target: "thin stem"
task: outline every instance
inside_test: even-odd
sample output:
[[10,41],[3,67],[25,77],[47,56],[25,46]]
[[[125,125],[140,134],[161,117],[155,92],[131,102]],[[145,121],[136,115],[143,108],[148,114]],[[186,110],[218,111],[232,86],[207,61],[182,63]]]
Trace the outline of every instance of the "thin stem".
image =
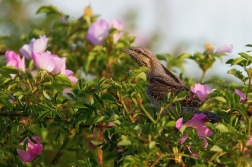
[[139,105],[142,110],[151,121],[155,124],[156,124],[156,122],[153,118],[143,106],[140,100],[137,98],[138,105]]
[[204,83],[203,82],[206,72],[204,69],[201,77],[200,82],[200,83]]

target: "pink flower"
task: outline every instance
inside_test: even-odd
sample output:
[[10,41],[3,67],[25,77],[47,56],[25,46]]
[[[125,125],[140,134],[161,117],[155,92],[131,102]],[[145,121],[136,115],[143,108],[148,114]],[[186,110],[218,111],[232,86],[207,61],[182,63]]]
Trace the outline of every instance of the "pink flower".
[[39,39],[32,39],[30,43],[28,44],[23,45],[20,49],[20,51],[25,58],[30,59],[31,59],[31,52],[33,51],[40,52],[45,51],[45,50],[47,46],[48,39],[45,35],[41,35]]
[[66,57],[63,57],[61,58],[56,55],[53,55],[52,53],[52,58],[55,63],[55,66],[52,72],[51,72],[52,74],[65,73],[66,67],[66,63],[65,65],[66,61]]
[[222,53],[226,52],[231,53],[233,48],[233,45],[231,44],[225,44],[221,46],[216,50],[215,54],[216,53]]
[[235,89],[235,93],[239,95],[240,96],[240,100],[245,100],[246,98],[244,94],[242,93],[244,92],[239,91],[241,90]]
[[190,127],[191,127],[197,130],[197,133],[199,137],[202,137],[211,136],[213,133],[209,128],[205,126],[205,123],[208,122],[206,118],[206,116],[207,115],[199,113],[201,114],[195,114],[192,119],[183,124],[183,118],[179,118],[176,122],[176,128],[179,129],[183,126]]
[[22,69],[22,71],[25,71],[25,60],[23,56],[22,60],[19,55],[13,51],[7,50],[5,54],[6,58],[6,66],[13,66],[13,67]]
[[102,19],[98,20],[92,24],[90,26],[88,30],[88,32],[86,38],[94,45],[100,45],[104,42],[105,38],[109,35],[109,29],[110,29],[109,25],[106,20],[105,20]]
[[[28,150],[26,151],[18,149],[17,150],[18,155],[20,156],[23,162],[27,162],[32,161],[35,157],[37,155],[41,154],[42,150],[43,150],[43,146],[40,142],[40,138],[39,136],[35,136],[31,138],[37,142],[38,143],[32,143],[29,138],[28,140],[28,144],[27,146]],[[23,145],[23,142],[20,144]]]
[[32,58],[34,62],[35,66],[42,70],[45,70],[53,74],[64,73],[65,73],[65,69],[66,67],[65,63],[66,59],[65,57],[61,58],[60,58],[56,55],[51,54],[49,51],[45,52],[40,52],[32,51]]
[[[120,31],[123,30],[123,26],[122,22],[116,19],[115,19],[111,21],[111,28],[114,28]],[[122,32],[119,32],[113,35],[113,40],[115,44],[117,41],[118,41],[122,34]]]
[[32,58],[34,62],[34,65],[39,68],[39,69],[49,71],[47,72],[52,72],[54,69],[56,65],[55,64],[54,59],[53,61],[52,56],[50,52],[40,52],[32,51]]
[[[195,129],[196,129],[198,137],[204,141],[204,147],[205,149],[208,145],[208,143],[206,139],[204,138],[207,136],[211,136],[213,133],[213,131],[207,127],[205,125],[206,122],[208,122],[206,118],[206,115],[202,114],[195,114],[192,119],[183,124],[183,118],[179,118],[176,122],[176,127],[177,129],[181,129],[182,126],[191,127]],[[183,144],[186,140],[188,137],[188,135],[184,135],[180,140],[180,144]],[[193,156],[197,157],[200,155],[192,153],[190,146],[187,146],[188,149]]]
[[72,83],[77,83],[78,79],[77,78],[73,76],[73,71],[67,69],[66,68],[65,73],[62,74],[64,74],[69,78]]
[[206,100],[205,99],[209,93],[213,92],[215,89],[208,89],[207,85],[195,84],[195,86],[192,86],[190,87],[192,92],[195,94],[196,94],[197,97],[202,100]]

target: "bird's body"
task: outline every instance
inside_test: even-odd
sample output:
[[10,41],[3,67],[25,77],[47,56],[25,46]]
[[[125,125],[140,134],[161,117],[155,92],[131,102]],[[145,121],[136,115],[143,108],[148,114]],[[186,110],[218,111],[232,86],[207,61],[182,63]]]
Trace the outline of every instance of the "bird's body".
[[[202,105],[203,101],[201,100],[192,92],[185,86],[182,80],[173,74],[161,64],[161,63],[151,51],[146,48],[140,47],[135,47],[133,48],[127,49],[123,49],[122,51],[129,55],[139,66],[145,66],[150,68],[150,70],[146,73],[147,79],[147,80],[150,84],[151,85],[146,87],[146,92],[148,100],[152,103],[159,108],[161,103],[164,98],[165,94],[169,93],[169,92],[174,95],[176,95],[181,92],[186,91],[188,91],[188,94],[185,99],[180,101],[184,113],[191,111],[196,113],[201,111],[196,110]],[[222,119],[217,115],[207,111],[202,112],[211,120]]]

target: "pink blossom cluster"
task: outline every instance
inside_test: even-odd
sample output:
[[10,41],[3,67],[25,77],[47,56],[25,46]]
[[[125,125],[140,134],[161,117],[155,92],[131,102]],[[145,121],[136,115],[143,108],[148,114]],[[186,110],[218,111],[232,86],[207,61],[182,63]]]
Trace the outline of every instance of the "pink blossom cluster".
[[[41,154],[42,150],[43,150],[43,146],[40,142],[40,138],[39,136],[35,136],[31,138],[37,142],[35,143],[33,143],[30,139],[26,139],[28,140],[27,151],[19,149],[17,149],[17,152],[20,157],[21,158],[23,162],[28,162],[32,161],[35,157],[37,155]],[[22,143],[24,142],[20,143],[22,145],[25,143]]]
[[[123,30],[123,26],[122,22],[116,19],[112,20],[110,23],[103,19],[99,19],[101,20],[98,20],[92,24],[90,26],[87,33],[86,38],[94,45],[102,45],[107,37],[108,37],[110,29],[113,28],[114,28],[120,31]],[[122,34],[122,32],[118,32],[113,35],[113,41],[116,42],[117,42]]]
[[75,83],[79,80],[77,78],[73,76],[73,71],[66,69],[66,58],[64,57],[61,58],[56,55],[52,54],[48,51],[45,51],[47,46],[48,39],[47,37],[43,35],[38,39],[32,39],[30,43],[31,44],[26,44],[20,48],[20,51],[24,57],[21,59],[19,55],[13,51],[6,51],[5,55],[6,57],[6,66],[12,66],[16,68],[21,69],[25,72],[25,58],[28,59],[32,59],[36,67],[41,70],[44,70],[54,75],[57,74],[65,74],[71,81],[71,82]]

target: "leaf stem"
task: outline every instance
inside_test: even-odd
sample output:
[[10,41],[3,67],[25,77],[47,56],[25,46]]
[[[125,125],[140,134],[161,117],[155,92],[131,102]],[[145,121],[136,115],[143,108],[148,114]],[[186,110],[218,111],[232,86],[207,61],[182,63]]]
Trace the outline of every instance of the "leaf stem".
[[141,102],[138,98],[136,98],[138,103],[138,104],[142,110],[146,115],[152,122],[152,123],[156,124],[156,122],[153,118],[143,106]]

